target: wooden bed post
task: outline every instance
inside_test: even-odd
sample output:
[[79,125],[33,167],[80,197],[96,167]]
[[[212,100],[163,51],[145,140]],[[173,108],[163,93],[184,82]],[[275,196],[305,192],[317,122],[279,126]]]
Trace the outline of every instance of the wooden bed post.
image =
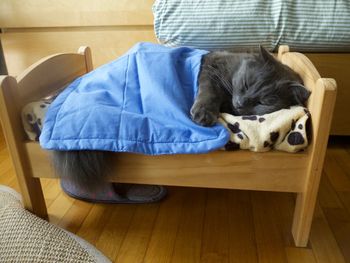
[[83,55],[84,55],[85,59],[86,72],[89,72],[93,70],[92,56],[90,47],[86,46],[80,46],[77,53]]
[[307,244],[314,212],[320,180],[322,172],[327,146],[333,112],[336,98],[336,82],[332,79],[317,79],[314,102],[313,107],[319,107],[323,110],[317,115],[312,115],[313,135],[313,144],[311,150],[308,170],[307,170],[304,187],[304,192],[298,193],[295,208],[292,228],[292,232],[296,246],[301,247],[305,247]]
[[39,178],[34,178],[32,175],[32,171],[26,150],[24,146],[25,135],[22,126],[20,114],[20,107],[17,94],[17,83],[16,79],[10,76],[0,76],[0,117],[10,155],[14,166],[23,199],[24,207],[42,218],[47,219],[48,217],[47,211],[41,185]]

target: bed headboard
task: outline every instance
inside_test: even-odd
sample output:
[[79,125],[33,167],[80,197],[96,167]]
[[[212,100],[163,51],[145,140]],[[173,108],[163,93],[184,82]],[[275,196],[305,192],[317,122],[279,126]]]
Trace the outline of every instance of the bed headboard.
[[322,78],[313,64],[305,55],[295,52],[289,52],[289,46],[280,46],[278,53],[278,60],[287,65],[300,75],[304,82],[305,87],[311,91],[311,94],[307,104],[308,109],[311,114],[312,128],[312,134],[313,138],[310,147],[314,147],[313,142],[319,138],[317,137],[324,137],[321,141],[327,141],[328,133],[333,113],[336,96],[337,86],[335,80],[330,78]]
[[46,96],[56,90],[63,87],[78,77],[92,70],[93,69],[91,55],[91,51],[89,47],[80,47],[78,53],[66,54],[56,54],[42,59],[31,66],[16,78],[9,76],[0,76],[0,118],[5,130],[5,134],[8,144],[17,144],[21,141],[26,140],[26,135],[22,126],[21,117],[21,109],[28,103],[39,99]]
[[56,54],[44,58],[32,65],[16,78],[17,80],[19,103],[21,107],[29,102],[37,100],[44,97],[58,89],[61,88],[71,82],[78,77],[92,70],[93,68],[91,56],[91,51],[89,47],[80,47],[77,53]]

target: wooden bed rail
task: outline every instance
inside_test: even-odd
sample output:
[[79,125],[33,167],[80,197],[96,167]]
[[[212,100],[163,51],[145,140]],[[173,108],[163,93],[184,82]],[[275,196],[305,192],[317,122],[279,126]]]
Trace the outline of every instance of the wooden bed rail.
[[[116,173],[108,179],[113,182],[147,184],[155,184],[194,187],[203,187],[233,189],[243,189],[268,191],[291,192],[297,193],[303,191],[306,177],[305,171],[308,165],[308,154],[305,152],[295,154],[273,151],[262,153],[255,153],[248,151],[237,151],[233,152],[221,151],[204,154],[184,154],[152,156],[128,153],[120,153],[113,155],[112,169]],[[39,144],[35,142],[27,142],[25,145],[31,164],[37,168],[33,172],[33,177],[42,178],[52,178],[57,176],[52,171],[49,153],[41,149]],[[278,167],[275,163],[279,163]]]

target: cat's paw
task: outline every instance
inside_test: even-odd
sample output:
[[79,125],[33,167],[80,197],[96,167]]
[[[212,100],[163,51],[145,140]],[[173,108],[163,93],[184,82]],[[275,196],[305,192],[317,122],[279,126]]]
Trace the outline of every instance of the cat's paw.
[[218,113],[215,112],[200,104],[194,104],[191,109],[191,117],[194,122],[203,126],[212,126],[216,124],[218,119]]

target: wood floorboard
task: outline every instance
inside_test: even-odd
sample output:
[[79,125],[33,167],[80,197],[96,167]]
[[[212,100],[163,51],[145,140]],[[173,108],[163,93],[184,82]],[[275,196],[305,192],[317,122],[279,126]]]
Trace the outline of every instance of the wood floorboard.
[[174,251],[174,247],[180,223],[179,219],[181,218],[183,204],[185,200],[185,197],[190,188],[176,188],[172,187],[168,197],[165,201],[161,203],[159,210],[152,233],[151,234],[151,238],[146,252],[145,257],[143,262],[148,263],[166,263],[171,262]]
[[180,223],[177,234],[174,247],[174,251],[171,262],[174,263],[180,262],[185,263],[197,263],[201,262],[201,255],[202,237],[204,220],[204,216],[206,207],[207,195],[207,189],[197,188],[192,188],[186,193],[185,200],[189,200],[183,204],[182,211],[180,218]]
[[78,200],[74,200],[74,201],[70,207],[64,215],[59,220],[57,225],[73,233],[76,233],[80,228],[85,219],[89,213],[92,207],[92,204]]
[[287,262],[287,258],[286,253],[284,249],[283,235],[282,230],[277,222],[280,215],[279,211],[277,211],[273,205],[272,205],[278,197],[277,193],[261,192],[252,192],[252,199],[253,213],[255,232],[255,236],[257,245],[258,257],[258,261],[261,263],[272,263],[270,262],[282,263]]
[[254,263],[258,262],[257,247],[255,236],[255,229],[254,224],[252,207],[251,200],[251,193],[248,191],[230,190],[228,200],[228,207],[229,215],[228,213],[229,223],[228,227],[229,235],[229,258],[231,263],[241,263],[243,258],[246,263]]
[[321,207],[317,203],[315,211],[314,218],[310,234],[310,244],[315,256],[318,263],[327,263],[334,262],[341,263],[345,262],[344,256],[343,256],[333,233],[325,217]]
[[312,250],[307,248],[300,248],[290,247],[286,247],[286,252],[288,263],[315,263],[317,262]]
[[[114,260],[117,256],[128,231],[136,211],[136,205],[107,205],[102,212],[104,214],[108,214],[105,220],[101,220],[100,224],[104,224],[103,230],[97,238],[96,247],[105,253],[107,257]],[[85,231],[89,231],[89,227],[87,227]]]
[[[229,262],[266,263],[350,263],[350,138],[339,138],[330,141],[326,157],[324,170],[321,181],[317,204],[308,247],[298,248],[294,246],[290,231],[295,199],[293,194],[248,191],[169,187],[169,196],[160,203],[140,205],[123,205],[93,204],[71,198],[61,191],[58,179],[41,179],[50,222],[76,234],[94,245],[114,262],[137,263],[166,263]],[[0,133],[0,183],[19,190],[19,188],[5,142]]]
[[[143,262],[148,246],[158,213],[160,204],[156,203],[154,204],[149,204],[141,205],[137,206],[136,210],[121,244],[118,252],[117,257],[112,256],[111,258],[115,258],[115,262]],[[122,213],[124,211],[119,211]]]
[[337,191],[350,191],[350,179],[343,168],[339,163],[332,152],[328,151],[326,155],[326,161],[324,165],[324,171],[331,183],[333,188]]
[[228,228],[229,224],[228,195],[228,191],[224,190],[208,189],[208,194],[207,201],[204,218],[203,232],[202,236],[201,257],[201,262],[206,263],[229,262],[229,233]]
[[[104,233],[113,233],[115,227],[117,227],[113,220],[116,216],[112,216],[112,213],[116,211],[115,209],[111,209],[113,205],[98,204],[94,204],[91,210],[90,210],[81,226],[77,232],[77,235],[81,237],[89,242],[94,245],[102,238],[105,238],[106,234]],[[109,245],[111,241],[110,238],[106,238],[106,245]],[[119,212],[117,216],[119,216]]]
[[61,192],[53,202],[48,206],[49,222],[54,224],[58,224],[63,216],[69,210],[72,205],[74,201],[74,200],[65,194],[66,193]]
[[322,209],[330,227],[332,231],[338,246],[343,255],[346,262],[350,262],[350,215],[346,209],[342,208],[322,208]]

